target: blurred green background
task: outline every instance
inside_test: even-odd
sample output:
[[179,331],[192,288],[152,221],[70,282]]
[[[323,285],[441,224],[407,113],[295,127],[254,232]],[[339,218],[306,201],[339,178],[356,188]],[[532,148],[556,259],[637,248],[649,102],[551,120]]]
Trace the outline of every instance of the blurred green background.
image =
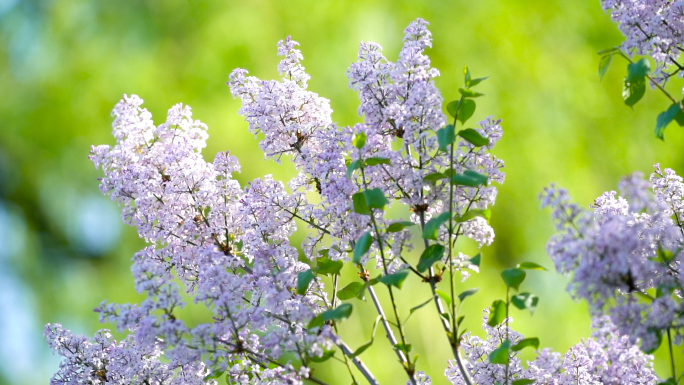
[[[239,66],[262,78],[276,78],[276,42],[288,35],[300,42],[310,80],[310,89],[330,99],[336,121],[343,125],[358,122],[356,94],[347,88],[346,69],[355,58],[360,40],[381,43],[389,60],[396,59],[405,27],[418,16],[429,21],[435,47],[427,52],[442,75],[436,81],[446,100],[456,98],[464,63],[470,66],[474,76],[492,76],[477,89],[488,96],[479,100],[475,119],[491,115],[503,118],[504,137],[493,152],[506,162],[507,177],[493,211],[494,245],[483,250],[482,272],[462,285],[482,289],[465,304],[467,328],[480,335],[481,310],[505,292],[497,272],[526,259],[553,267],[544,247],[553,230],[548,213],[538,209],[537,194],[552,181],[568,188],[575,199],[585,208],[603,191],[615,189],[621,176],[637,170],[649,174],[657,161],[682,173],[684,158],[678,144],[684,140],[682,129],[670,126],[664,143],[653,136],[655,117],[669,105],[663,95],[650,90],[634,112],[623,104],[620,94],[626,63],[617,58],[601,84],[597,75],[598,51],[621,43],[622,37],[597,0],[502,0],[400,1],[396,0],[304,1],[166,1],[0,0],[0,193],[0,384],[44,384],[59,366],[41,336],[44,323],[56,321],[77,332],[89,334],[102,327],[92,310],[104,299],[121,303],[141,300],[134,290],[129,269],[131,255],[144,246],[133,229],[120,224],[118,208],[98,192],[98,173],[86,157],[92,144],[112,143],[110,110],[124,93],[140,95],[159,124],[172,104],[183,102],[193,107],[194,117],[208,124],[210,137],[205,159],[212,160],[216,151],[230,150],[244,165],[238,180],[244,182],[271,172],[283,181],[294,175],[289,164],[280,166],[264,160],[225,83],[231,70]],[[540,295],[540,306],[534,316],[514,311],[514,328],[526,335],[540,337],[542,345],[562,352],[590,333],[586,304],[573,302],[565,292],[566,279],[553,272],[530,273],[524,288]],[[431,307],[425,307],[407,326],[409,338],[420,355],[418,366],[432,375],[435,384],[443,384],[449,349]],[[383,383],[404,383],[404,376],[380,330],[376,344],[362,356]],[[355,316],[343,324],[343,336],[354,348],[369,339],[374,316],[371,304],[356,301]],[[430,297],[426,285],[415,282],[402,289],[403,312]],[[316,374],[332,383],[347,383],[342,364],[318,369]],[[668,374],[662,348],[656,366],[662,375]],[[473,244],[463,243],[464,250],[472,252]],[[188,310],[188,317],[201,317]]]

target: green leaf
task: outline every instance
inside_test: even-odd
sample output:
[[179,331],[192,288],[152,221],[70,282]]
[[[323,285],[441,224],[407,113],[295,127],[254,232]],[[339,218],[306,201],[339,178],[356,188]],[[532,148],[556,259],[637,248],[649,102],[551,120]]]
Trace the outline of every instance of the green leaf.
[[366,232],[358,239],[356,243],[354,248],[353,263],[359,265],[361,259],[368,251],[371,245],[372,241],[372,237],[370,232]]
[[413,345],[409,344],[398,343],[394,345],[394,348],[407,354],[411,351]]
[[680,110],[674,118],[674,119],[680,127],[683,126],[684,126],[684,111],[682,111]]
[[435,292],[447,305],[450,309],[452,303],[452,299],[449,294],[446,293],[440,290],[435,290]]
[[205,376],[203,380],[206,381],[210,380],[211,379],[215,379],[221,377],[225,372],[225,370],[214,369],[206,376]]
[[619,47],[611,47],[597,52],[597,54],[602,55],[608,54],[611,53],[617,53],[621,50],[620,49]]
[[349,356],[349,358],[353,358],[358,356],[360,355],[368,349],[373,344],[374,340],[372,340],[366,343],[361,346]]
[[474,98],[479,97],[485,95],[482,93],[475,92],[469,89],[461,88],[459,88],[459,91],[463,97],[468,98]]
[[646,85],[644,81],[629,83],[625,81],[622,95],[626,105],[632,107],[645,95]]
[[417,265],[417,270],[422,273],[429,269],[433,264],[437,262],[442,260],[445,251],[445,247],[439,244],[433,244],[424,250],[421,256]]
[[456,117],[456,113],[457,114],[459,109],[459,105],[460,101],[459,100],[455,100],[448,103],[447,107],[447,111],[451,117]]
[[462,216],[457,218],[456,217],[456,222],[460,223],[465,222],[472,219],[476,217],[480,217],[484,218],[488,221],[490,220],[491,216],[491,210],[487,209],[482,210],[476,209],[472,209],[468,211]]
[[311,329],[322,326],[324,323],[324,321],[321,315],[320,314],[311,319],[307,327],[307,329]]
[[650,64],[648,60],[643,58],[638,61],[633,63],[629,63],[627,69],[627,75],[626,79],[625,79],[627,83],[633,83],[644,82],[645,78],[650,71]]
[[378,323],[381,319],[383,317],[379,316],[375,320],[371,337],[371,340],[357,349],[357,350],[350,355],[349,358],[353,358],[360,355],[361,354],[366,350],[373,344],[377,328]]
[[362,133],[357,134],[353,140],[353,144],[356,148],[361,149],[365,146],[366,139],[366,135],[364,132],[360,132]]
[[384,206],[389,203],[383,192],[380,188],[374,188],[369,190],[365,190],[363,193],[366,203],[369,208],[384,209]]
[[407,277],[409,273],[409,269],[405,269],[397,272],[380,277],[379,281],[389,286],[394,286],[401,290],[404,281]]
[[476,108],[476,104],[474,100],[470,99],[463,99],[460,105],[458,112],[458,116],[457,120],[464,124],[474,113]]
[[365,160],[365,164],[369,166],[374,166],[380,164],[385,164],[390,165],[391,163],[389,159],[388,158],[378,157],[372,157]]
[[492,351],[489,355],[489,361],[494,364],[501,364],[506,365],[509,361],[509,351],[511,343],[510,340],[505,340],[498,348]]
[[408,227],[416,225],[412,222],[408,221],[402,221],[400,222],[395,222],[389,225],[386,230],[389,233],[393,233],[398,232]]
[[345,300],[350,299],[356,297],[359,293],[364,287],[363,283],[359,282],[352,282],[343,288],[337,291],[337,297],[341,300]]
[[335,353],[335,350],[326,350],[328,351],[324,351],[321,357],[311,356],[311,361],[319,363],[324,362],[333,357]]
[[471,81],[471,74],[467,65],[465,65],[463,70],[464,76],[464,82],[466,87],[470,87]]
[[344,303],[334,309],[327,310],[320,314],[324,322],[325,321],[340,321],[347,318],[351,315],[353,307],[350,303]]
[[511,303],[517,308],[521,310],[528,309],[532,314],[536,310],[539,300],[539,299],[536,295],[529,293],[521,293],[511,297]]
[[536,381],[532,379],[517,379],[512,382],[512,385],[527,385],[532,384]]
[[599,64],[598,71],[600,79],[601,82],[612,60],[612,54],[606,54],[601,57]]
[[470,261],[472,264],[479,267],[480,266],[481,258],[481,253],[478,253],[478,254],[471,258]]
[[664,132],[666,127],[673,121],[677,114],[681,112],[680,103],[673,103],[667,110],[663,112],[658,115],[656,124],[655,133],[657,137],[664,140]]
[[501,300],[495,300],[492,304],[490,312],[489,320],[488,321],[488,325],[492,327],[499,325],[505,318],[506,314],[506,303]]
[[464,315],[457,317],[457,327],[461,327],[460,326],[465,317],[465,315]]
[[354,171],[359,168],[361,164],[361,160],[358,159],[354,161],[349,164],[346,175],[348,179],[352,176]]
[[532,262],[523,262],[519,264],[518,263],[517,268],[521,269],[532,270],[537,270],[548,271],[547,269],[540,265],[536,263]]
[[482,136],[479,132],[471,128],[458,131],[458,135],[476,147],[484,146],[489,144],[489,139]]
[[327,274],[338,275],[344,264],[343,261],[338,260],[334,261],[330,260],[327,256],[323,257],[317,259],[317,263],[316,274],[322,274],[329,275]]
[[455,129],[453,125],[450,124],[442,128],[437,131],[437,136],[438,140],[439,150],[445,152],[448,150],[448,146],[454,143],[456,138]]
[[467,170],[462,174],[455,173],[451,178],[451,183],[458,185],[462,185],[472,187],[477,187],[481,185],[485,185],[488,181],[488,177],[471,170]]
[[374,278],[364,282],[363,286],[357,295],[357,298],[360,299],[365,300],[364,295],[365,291],[367,288],[376,284],[380,281],[379,280],[378,278]]
[[658,385],[679,385],[677,384],[677,380],[675,377],[671,377],[666,380],[662,382],[659,382]]
[[536,349],[538,349],[540,343],[538,338],[537,337],[533,337],[531,338],[526,338],[520,341],[511,348],[514,351],[519,351],[527,347],[532,347]]
[[525,271],[517,268],[510,268],[512,269],[507,269],[502,272],[501,275],[507,287],[515,289],[517,291],[520,285],[524,280],[526,276]]
[[433,298],[431,298],[426,301],[410,309],[410,313],[406,320],[416,311],[433,301]]
[[462,292],[458,295],[459,300],[462,302],[468,297],[473,295],[478,292],[479,289],[478,288],[474,288],[472,289],[466,290]]
[[423,238],[436,240],[438,231],[441,226],[447,221],[448,221],[451,216],[451,212],[444,212],[437,216],[430,219],[425,225],[423,232]]
[[439,172],[435,172],[427,175],[423,178],[424,181],[431,182],[436,182],[447,177],[445,174]]
[[353,211],[359,214],[366,215],[371,215],[371,211],[366,202],[366,198],[363,192],[359,192],[352,195],[353,207]]
[[490,77],[483,77],[481,78],[473,79],[470,83],[469,88],[471,88],[477,85],[483,81],[489,78]]
[[305,271],[299,272],[297,276],[297,284],[296,293],[301,295],[305,295],[309,285],[313,279],[315,275],[313,271],[309,269]]

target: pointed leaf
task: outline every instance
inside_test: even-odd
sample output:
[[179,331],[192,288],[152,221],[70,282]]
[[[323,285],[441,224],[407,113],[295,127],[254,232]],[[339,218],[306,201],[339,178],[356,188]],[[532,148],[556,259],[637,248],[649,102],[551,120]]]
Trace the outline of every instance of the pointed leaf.
[[450,309],[452,303],[452,299],[450,295],[440,290],[435,290],[435,292],[447,305]]
[[656,124],[655,133],[658,138],[664,139],[664,132],[666,127],[672,122],[679,112],[681,112],[680,103],[673,103],[667,110],[663,112],[658,115]]
[[640,81],[629,83],[625,81],[623,90],[622,95],[626,105],[632,107],[644,96],[646,89],[646,85],[644,80]]
[[363,193],[366,203],[369,208],[384,209],[384,206],[389,203],[383,192],[380,188],[374,188],[369,190],[365,190]]
[[420,258],[417,266],[417,270],[422,273],[426,271],[435,263],[442,260],[445,251],[445,247],[439,244],[434,244],[425,249]]
[[365,164],[369,166],[374,166],[380,164],[385,164],[389,165],[391,164],[390,159],[381,157],[372,157],[365,160]]
[[523,262],[519,264],[518,263],[517,268],[521,269],[532,270],[539,270],[548,271],[547,269],[540,265],[536,263],[532,262]]
[[353,307],[350,303],[344,303],[334,309],[330,309],[325,311],[321,314],[323,321],[340,321],[347,318],[351,315]]
[[474,288],[472,289],[466,290],[459,294],[458,297],[461,302],[462,302],[468,297],[473,295],[478,292],[479,289],[478,288]]
[[479,132],[471,128],[470,128],[459,131],[458,135],[470,143],[477,147],[485,146],[489,144],[489,139],[482,136]]
[[501,275],[507,287],[515,289],[517,291],[520,285],[524,280],[526,276],[525,271],[517,268],[510,268],[512,269],[507,269],[502,272]]
[[366,135],[364,132],[360,132],[362,133],[357,134],[353,140],[353,144],[356,148],[361,149],[365,146],[366,139]]
[[379,278],[379,281],[389,286],[394,286],[401,290],[404,281],[407,277],[409,273],[409,269],[405,269],[399,271],[392,274],[386,275]]
[[601,80],[602,80],[612,60],[612,54],[606,54],[601,57],[599,64],[598,71],[600,79]]
[[478,254],[471,258],[470,261],[472,264],[479,267],[480,266],[481,258],[481,253],[478,253]]
[[360,282],[352,282],[337,292],[337,297],[341,300],[345,300],[353,298],[357,296],[359,292],[363,289],[364,285]]
[[458,114],[459,105],[460,101],[459,100],[455,100],[450,102],[449,102],[447,106],[447,111],[451,117],[456,117],[457,112]]
[[488,79],[488,77],[485,77],[481,78],[473,79],[470,83],[469,87],[471,88],[477,85],[483,81],[487,79]]
[[476,104],[474,100],[470,99],[463,99],[458,110],[458,116],[457,120],[464,124],[474,113],[476,108]]
[[412,222],[408,221],[402,221],[400,222],[395,222],[389,225],[386,230],[389,233],[393,233],[398,232],[408,227],[416,225]]
[[407,316],[407,319],[416,311],[433,301],[433,299],[431,298],[426,301],[410,309],[410,313],[408,318]]
[[511,348],[514,351],[519,351],[527,347],[532,347],[536,349],[538,349],[540,343],[538,338],[537,337],[533,337],[531,338],[526,338],[520,341]]
[[423,232],[423,238],[436,240],[439,228],[446,222],[448,221],[451,216],[451,212],[444,212],[437,216],[430,219],[425,225]]
[[361,163],[362,162],[358,159],[352,162],[351,162],[347,169],[347,173],[346,175],[348,179],[352,176],[354,171],[360,167]]
[[372,241],[372,237],[370,232],[366,232],[358,239],[355,245],[354,250],[353,263],[359,265],[361,259],[368,251],[371,245]]
[[437,131],[438,143],[440,151],[447,151],[449,146],[454,143],[456,138],[455,129],[453,125],[450,124],[442,128]]
[[492,327],[499,325],[505,319],[506,313],[506,305],[504,301],[500,300],[495,300],[492,304],[490,312],[489,320],[488,321],[488,325]]
[[353,211],[359,214],[366,215],[371,215],[371,211],[366,202],[366,198],[363,192],[357,192],[352,197],[353,207]]
[[630,63],[628,65],[626,81],[627,83],[644,82],[645,78],[650,71],[650,64],[648,60],[643,58],[636,62]]
[[409,344],[398,343],[394,345],[394,348],[407,354],[411,351],[413,345]]
[[464,82],[466,87],[469,87],[471,83],[471,74],[467,65],[465,65],[463,70],[464,76]]
[[305,271],[299,272],[297,276],[297,284],[296,293],[301,295],[305,295],[310,283],[313,279],[315,275],[311,269]]
[[447,177],[445,174],[439,172],[435,172],[427,175],[423,178],[424,181],[431,182],[436,182]]
[[501,364],[506,365],[509,361],[509,351],[511,343],[510,340],[505,340],[498,348],[492,351],[489,355],[489,361],[494,364]]
[[512,385],[527,385],[535,383],[535,380],[531,379],[517,379],[512,382]]
[[488,177],[471,170],[467,170],[462,174],[454,174],[451,179],[452,184],[461,185],[472,187],[477,187],[481,185],[485,185],[488,181]]
[[538,303],[539,299],[536,295],[529,293],[521,293],[511,297],[511,303],[517,308],[521,310],[528,309],[532,314],[536,310]]
[[333,261],[326,257],[322,257],[317,259],[317,263],[316,274],[322,274],[326,275],[330,274],[334,275],[338,275],[343,266],[344,262],[340,260]]
[[475,92],[469,89],[461,88],[459,88],[459,91],[463,97],[468,98],[474,98],[479,97],[485,95],[482,93]]

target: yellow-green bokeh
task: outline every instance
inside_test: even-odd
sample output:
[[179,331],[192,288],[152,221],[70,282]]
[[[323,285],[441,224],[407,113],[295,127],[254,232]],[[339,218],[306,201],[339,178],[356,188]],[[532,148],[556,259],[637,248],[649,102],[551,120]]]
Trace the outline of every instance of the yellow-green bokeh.
[[[478,100],[477,120],[489,115],[503,118],[504,136],[494,152],[506,162],[506,183],[501,186],[492,221],[497,240],[483,251],[482,272],[466,281],[462,287],[480,287],[480,292],[464,305],[467,328],[480,335],[481,310],[505,292],[498,271],[527,259],[552,268],[544,246],[553,232],[548,213],[538,209],[537,194],[552,181],[569,189],[573,197],[585,208],[603,191],[615,189],[621,176],[637,170],[649,175],[655,162],[684,173],[681,145],[684,133],[673,125],[666,131],[667,142],[658,141],[652,133],[657,114],[668,107],[668,100],[650,89],[634,111],[622,104],[621,89],[626,63],[617,58],[601,84],[597,76],[598,51],[619,44],[623,39],[597,0],[365,1],[170,1],[0,0],[0,191],[0,210],[20,224],[5,240],[13,244],[12,253],[0,254],[0,273],[11,289],[0,297],[0,327],[18,327],[5,319],[21,313],[28,321],[22,325],[28,338],[0,348],[0,383],[45,383],[58,366],[40,337],[44,323],[57,322],[87,335],[102,327],[92,309],[103,300],[118,302],[138,301],[129,271],[131,255],[144,246],[132,228],[122,227],[110,219],[107,226],[117,241],[107,245],[89,245],[79,238],[85,202],[94,202],[95,211],[113,209],[105,199],[98,199],[97,172],[86,158],[91,144],[112,143],[110,110],[123,94],[139,94],[159,124],[172,104],[181,102],[192,106],[194,117],[208,124],[210,137],[204,155],[210,162],[217,151],[229,150],[242,161],[241,183],[269,173],[284,181],[294,174],[286,161],[282,166],[264,160],[225,83],[231,70],[239,66],[262,78],[276,78],[276,42],[289,35],[300,43],[310,77],[310,89],[331,100],[335,121],[345,125],[358,122],[356,94],[347,88],[346,69],[355,58],[360,40],[378,42],[390,60],[397,58],[404,27],[418,16],[429,21],[435,45],[427,52],[442,75],[436,82],[446,99],[455,98],[462,83],[461,70],[466,63],[475,76],[491,76],[477,88],[487,96]],[[563,351],[590,333],[587,305],[571,301],[565,290],[567,279],[552,272],[530,273],[525,288],[540,295],[540,307],[533,317],[516,311],[514,328],[526,335],[540,337],[542,345]],[[431,305],[413,316],[407,327],[409,338],[420,355],[418,366],[432,375],[435,384],[443,384],[449,349]],[[376,344],[362,356],[383,383],[398,384],[406,381],[380,329]],[[354,317],[341,325],[346,340],[355,347],[369,339],[375,313],[370,303],[356,303]],[[409,282],[402,291],[402,313],[428,298],[429,289],[421,282]],[[331,370],[320,366],[315,373],[335,384],[348,384],[342,364]],[[663,352],[658,353],[657,368],[664,377],[668,372]],[[187,316],[199,320],[204,313],[186,310]],[[461,245],[471,253],[474,245],[465,243]],[[349,268],[345,282],[354,278]],[[678,84],[671,91],[679,96]]]

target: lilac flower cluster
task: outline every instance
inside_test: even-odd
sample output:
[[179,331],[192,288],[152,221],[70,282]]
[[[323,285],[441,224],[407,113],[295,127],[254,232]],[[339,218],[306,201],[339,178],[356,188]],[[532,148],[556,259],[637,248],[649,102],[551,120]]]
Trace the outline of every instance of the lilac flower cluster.
[[683,271],[684,227],[680,220],[684,214],[684,182],[670,169],[663,170],[657,164],[649,182],[638,173],[623,179],[619,186],[622,196],[613,191],[605,193],[595,200],[591,211],[583,210],[570,201],[567,191],[553,187],[547,188],[541,196],[542,206],[551,206],[558,233],[548,243],[548,251],[554,260],[558,272],[572,274],[570,289],[574,297],[588,300],[594,315],[607,314],[622,334],[642,341],[642,348],[647,351],[657,348],[664,337],[675,333],[673,343],[680,344],[684,325],[681,324],[684,308],[681,297],[684,286]]
[[[473,378],[474,383],[481,385],[512,384],[516,381],[531,380],[533,384],[548,385],[566,385],[575,384],[590,385],[653,384],[658,380],[652,366],[652,356],[646,355],[630,342],[629,338],[620,334],[607,317],[594,319],[592,338],[585,339],[572,347],[563,356],[547,348],[538,352],[538,356],[524,367],[519,356],[520,351],[509,350],[509,365],[491,363],[489,357],[504,341],[509,340],[512,346],[524,340],[524,336],[510,329],[511,318],[494,327],[488,327],[489,309],[485,309],[482,328],[488,333],[485,339],[467,333],[461,346],[465,352],[466,365]],[[452,384],[461,385],[466,384],[455,362],[450,362],[450,367],[446,369],[445,375]]]
[[[268,175],[241,187],[231,174],[240,170],[239,162],[227,152],[217,154],[212,164],[202,158],[208,127],[193,118],[189,107],[178,104],[169,110],[166,122],[156,126],[139,96],[126,96],[113,108],[115,146],[93,146],[90,159],[105,172],[99,187],[122,207],[122,219],[150,244],[134,256],[132,270],[137,291],[147,296],[140,304],[102,304],[96,309],[102,322],[110,321],[127,337],[116,342],[108,330],[100,330],[92,339],[74,335],[57,324],[46,325],[45,336],[54,350],[65,358],[52,384],[92,383],[97,384],[211,384],[224,373],[229,383],[295,384],[311,377],[310,363],[328,357],[335,344],[363,371],[363,364],[351,354],[333,328],[336,315],[316,323],[315,317],[328,316],[338,308],[339,299],[329,299],[323,285],[324,274],[317,276],[313,267],[350,260],[349,254],[367,233],[372,244],[356,263],[360,268],[372,259],[383,277],[408,268],[417,273],[404,254],[413,247],[409,225],[425,226],[431,218],[446,213],[458,220],[458,227],[437,227],[433,240],[447,244],[461,234],[483,245],[491,243],[495,235],[481,212],[493,204],[497,193],[491,182],[503,182],[502,162],[488,152],[502,135],[498,120],[487,118],[472,132],[487,143],[476,145],[458,136],[450,152],[440,151],[436,131],[445,126],[441,95],[432,81],[438,74],[423,51],[432,44],[426,21],[418,19],[407,28],[398,62],[387,62],[377,44],[362,43],[358,60],[348,71],[350,87],[359,93],[364,122],[348,128],[332,124],[329,101],[306,89],[308,80],[296,42],[289,38],[278,43],[280,81],[262,81],[237,68],[230,76],[230,91],[244,103],[240,111],[254,134],[263,133],[260,146],[268,159],[290,156],[299,174],[286,186]],[[178,317],[178,312],[189,299],[210,309],[212,318],[192,327]],[[408,205],[414,214],[397,228],[382,208],[396,204]],[[354,197],[365,190],[381,195],[385,201],[381,208],[369,201],[369,213],[360,213]],[[309,264],[300,262],[300,250],[289,241],[299,222],[307,225],[311,231],[301,248]],[[457,271],[478,268],[462,253],[437,260]],[[451,177],[467,171],[487,179],[474,185],[449,183]],[[361,279],[369,285],[368,270],[361,269]],[[389,339],[395,338],[389,324],[383,319]],[[410,363],[399,350],[399,358]],[[433,276],[421,277],[434,283]]]
[[671,74],[667,74],[665,70],[672,65],[677,66],[676,71],[682,77],[681,67],[677,61],[684,44],[684,1],[660,0],[600,0],[604,10],[610,11],[611,17],[627,39],[622,44],[623,49],[627,52],[650,56],[655,60],[657,66],[656,71],[656,76],[663,84]]

